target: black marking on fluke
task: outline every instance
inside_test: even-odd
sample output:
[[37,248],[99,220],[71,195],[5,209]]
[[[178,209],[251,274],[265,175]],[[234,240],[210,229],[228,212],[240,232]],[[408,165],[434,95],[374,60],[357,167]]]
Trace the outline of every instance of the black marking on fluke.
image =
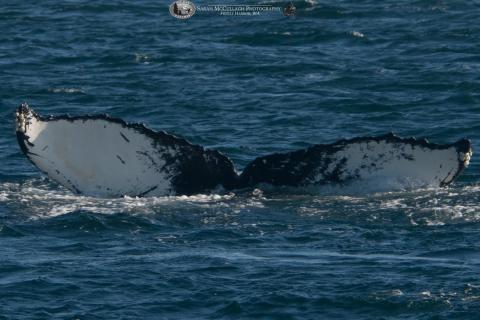
[[[347,177],[339,178],[347,158],[332,160],[331,156],[347,145],[365,142],[383,142],[403,145],[402,150],[409,144],[413,149],[420,147],[432,150],[441,150],[455,147],[457,154],[471,152],[471,141],[463,139],[451,144],[440,144],[430,143],[426,139],[400,138],[392,133],[374,137],[360,137],[349,139],[342,139],[334,143],[314,145],[305,149],[282,153],[276,153],[259,157],[248,164],[240,175],[235,172],[233,162],[226,156],[218,151],[205,149],[201,146],[192,144],[186,140],[162,131],[154,131],[139,123],[128,123],[121,119],[111,117],[105,114],[96,115],[72,116],[67,115],[43,117],[37,114],[26,104],[22,104],[16,111],[24,116],[29,115],[41,121],[56,121],[61,120],[72,121],[102,120],[112,123],[119,123],[122,127],[132,129],[152,139],[158,148],[173,148],[175,152],[174,156],[166,152],[161,156],[167,166],[175,166],[177,173],[170,178],[173,193],[188,195],[207,192],[221,185],[227,190],[253,187],[258,184],[263,183],[281,186],[305,186],[309,184],[324,184],[348,182],[359,177],[358,170]],[[32,146],[28,136],[23,132],[17,129],[17,138],[21,149],[30,160],[30,152],[28,146]],[[466,162],[459,159],[457,171],[447,182],[448,175],[440,184],[441,188],[451,183],[466,168]],[[312,182],[312,173],[322,171],[326,173],[321,180]],[[157,185],[136,196],[143,196],[157,189]],[[415,161],[411,156],[404,153],[404,158],[411,161]],[[121,132],[122,139],[130,144],[130,140]],[[81,193],[73,184],[72,188],[76,193]],[[328,174],[327,169],[331,165],[335,166]],[[375,162],[371,162],[370,167],[378,166]],[[117,154],[118,159],[125,164],[123,159]],[[386,155],[379,154],[379,160]],[[157,164],[151,159],[153,165]]]
[[115,156],[121,161],[121,163],[125,165],[127,163],[118,155]]
[[138,197],[143,197],[145,196],[149,193],[157,189],[158,187],[159,186],[156,186],[152,187],[149,189],[135,196]]
[[120,133],[121,137],[127,142],[130,143],[130,141],[121,131]]

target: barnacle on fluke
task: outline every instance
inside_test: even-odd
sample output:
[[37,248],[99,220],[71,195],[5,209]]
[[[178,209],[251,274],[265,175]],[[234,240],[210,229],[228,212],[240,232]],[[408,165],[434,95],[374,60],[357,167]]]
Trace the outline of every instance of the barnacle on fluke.
[[26,104],[21,104],[16,113],[16,131],[20,147],[33,164],[52,179],[76,193],[103,197],[136,196],[151,196],[204,193],[221,186],[226,189],[248,188],[263,183],[279,186],[303,186],[345,183],[360,180],[392,180],[413,182],[418,186],[445,186],[451,183],[468,165],[472,152],[470,140],[463,139],[451,144],[440,144],[430,143],[426,139],[402,138],[390,133],[382,136],[345,139],[329,144],[318,144],[302,150],[268,155],[257,158],[247,165],[241,174],[236,174],[232,161],[220,152],[206,149],[163,131],[157,132],[147,128],[142,124],[129,123],[106,115],[91,115],[71,117],[66,115],[45,117],[38,115]]

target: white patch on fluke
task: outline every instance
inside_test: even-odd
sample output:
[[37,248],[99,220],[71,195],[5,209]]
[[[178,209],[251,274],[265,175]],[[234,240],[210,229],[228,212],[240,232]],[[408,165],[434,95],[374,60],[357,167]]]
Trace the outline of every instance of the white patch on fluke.
[[[17,131],[24,133],[28,138],[28,155],[31,161],[51,178],[69,189],[78,193],[107,197],[113,197],[125,195],[165,195],[171,193],[171,185],[167,171],[159,170],[165,166],[165,162],[162,158],[159,148],[155,147],[155,141],[150,137],[122,124],[101,119],[61,119],[53,121],[42,121],[31,113],[27,115],[17,114]],[[168,152],[175,153],[174,149]]]
[[[371,140],[346,145],[331,156],[331,161],[326,170],[322,169],[315,173],[313,180],[308,182],[314,184],[325,179],[326,176],[333,174],[336,169],[339,181],[347,181],[351,178],[365,180],[378,180],[382,179],[407,183],[424,186],[439,186],[449,184],[457,175],[459,168],[459,162],[465,162],[466,166],[471,153],[459,153],[454,145],[444,149],[433,149],[426,146],[391,142],[387,140]],[[338,164],[343,161],[342,166]]]

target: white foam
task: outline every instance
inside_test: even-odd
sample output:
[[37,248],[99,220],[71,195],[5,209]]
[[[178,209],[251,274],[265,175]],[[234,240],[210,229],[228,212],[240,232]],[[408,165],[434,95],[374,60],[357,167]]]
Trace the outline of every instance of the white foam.
[[14,183],[0,183],[0,203],[6,203],[10,205],[21,205],[25,208],[25,212],[31,219],[53,217],[72,213],[78,211],[83,211],[102,214],[112,214],[121,212],[125,212],[133,214],[154,214],[161,208],[180,204],[198,206],[216,204],[228,202],[235,198],[235,194],[231,193],[222,195],[218,194],[183,196],[173,196],[151,197],[140,198],[136,197],[110,198],[102,198],[74,195],[62,187],[51,186],[46,183],[38,186],[33,185],[39,181],[33,180],[22,184]]
[[55,93],[70,93],[68,94],[77,93],[84,93],[84,90],[83,90],[79,88],[50,88],[49,91]]
[[351,34],[355,37],[363,38],[364,36],[364,34],[358,31],[352,31]]
[[[283,190],[258,188],[246,194],[202,194],[191,196],[170,196],[137,198],[133,197],[115,198],[98,198],[74,195],[64,188],[44,180],[33,179],[22,183],[0,183],[0,204],[15,208],[15,212],[23,213],[27,219],[44,219],[81,211],[99,214],[107,214],[125,213],[133,215],[156,215],[165,213],[206,212],[200,218],[202,224],[228,224],[236,227],[240,223],[236,217],[248,213],[252,210],[273,208],[272,214],[279,212],[303,216],[311,216],[320,219],[343,219],[349,223],[359,219],[363,221],[382,221],[386,223],[406,223],[426,227],[469,222],[480,222],[480,185],[457,187],[442,189],[435,188],[365,194],[347,195],[341,193],[333,194],[318,194],[293,193],[288,190]],[[396,221],[401,216],[405,216],[404,220]]]
[[142,53],[135,53],[135,62],[140,63],[146,64],[150,64],[151,59],[150,55]]

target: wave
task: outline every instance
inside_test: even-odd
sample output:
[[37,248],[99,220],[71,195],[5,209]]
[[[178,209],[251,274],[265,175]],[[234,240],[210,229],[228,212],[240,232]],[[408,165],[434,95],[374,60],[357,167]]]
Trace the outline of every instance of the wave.
[[54,93],[64,93],[71,94],[84,93],[86,92],[82,89],[78,88],[66,88],[61,87],[63,88],[49,88],[48,91]]
[[[95,198],[75,195],[62,187],[46,180],[33,179],[20,183],[0,183],[0,206],[6,206],[14,211],[24,213],[18,218],[30,220],[46,219],[78,213],[101,215],[121,214],[128,216],[143,216],[164,219],[175,216],[179,219],[191,219],[200,224],[222,224],[253,225],[259,219],[258,215],[266,211],[277,219],[284,219],[285,223],[297,219],[311,219],[336,223],[387,225],[434,226],[480,222],[480,185],[467,185],[444,188],[407,189],[392,191],[369,192],[369,185],[354,185],[343,188],[336,186],[305,190],[265,186],[252,190],[240,190],[230,193],[201,194],[190,196],[171,196],[138,198],[126,197],[114,199]],[[370,190],[375,190],[373,181]]]
[[0,203],[4,203],[16,206],[21,206],[27,209],[31,218],[54,217],[80,211],[104,214],[112,214],[121,212],[125,212],[135,214],[150,214],[155,213],[159,206],[171,205],[188,204],[199,205],[213,203],[221,201],[227,201],[233,198],[236,194],[231,193],[223,195],[220,194],[184,196],[148,197],[143,198],[133,197],[127,197],[113,199],[109,198],[98,198],[74,195],[66,189],[46,181],[39,181],[35,179],[20,183],[0,183]]

